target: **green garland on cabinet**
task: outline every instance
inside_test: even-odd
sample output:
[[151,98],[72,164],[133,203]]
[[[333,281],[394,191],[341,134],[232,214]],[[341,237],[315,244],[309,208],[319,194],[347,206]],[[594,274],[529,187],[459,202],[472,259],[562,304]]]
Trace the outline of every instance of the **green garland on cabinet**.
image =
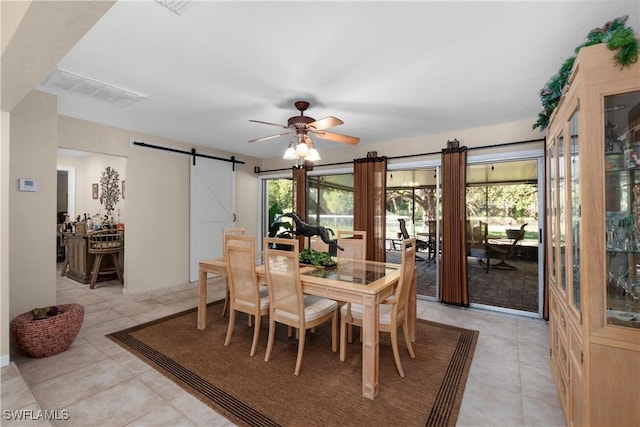
[[[625,24],[629,16],[622,16],[606,23],[602,28],[593,29],[587,36],[587,41],[575,48],[575,55],[583,47],[602,43],[606,43],[609,49],[615,51],[614,60],[617,66],[622,67],[628,66],[637,62],[640,49],[639,44],[633,29]],[[564,88],[568,82],[576,56],[574,55],[565,61],[556,75],[551,78],[540,92],[540,97],[543,109],[539,114],[538,119],[532,128],[543,130],[548,126],[550,117],[560,100]]]

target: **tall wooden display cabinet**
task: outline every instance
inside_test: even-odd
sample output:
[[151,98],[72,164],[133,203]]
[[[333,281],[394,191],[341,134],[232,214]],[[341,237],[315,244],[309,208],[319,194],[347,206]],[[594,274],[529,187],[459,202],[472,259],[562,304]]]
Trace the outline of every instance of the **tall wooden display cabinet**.
[[548,131],[546,147],[547,223],[546,261],[550,314],[550,354],[553,373],[567,423],[571,426],[640,426],[640,62],[624,68],[615,65],[612,51],[602,44],[581,49],[562,99],[552,116]]

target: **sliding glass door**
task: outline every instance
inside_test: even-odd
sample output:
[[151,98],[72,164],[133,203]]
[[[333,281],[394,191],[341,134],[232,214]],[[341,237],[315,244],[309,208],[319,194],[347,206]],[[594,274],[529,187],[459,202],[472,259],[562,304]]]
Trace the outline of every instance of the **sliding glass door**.
[[353,173],[343,173],[341,174],[331,174],[308,176],[307,181],[307,213],[308,223],[314,225],[320,225],[332,230],[335,234],[339,230],[353,230],[354,224],[353,213],[354,215],[354,177]]
[[386,257],[388,262],[400,262],[399,244],[403,237],[400,226],[400,221],[404,223],[408,235],[427,242],[426,248],[418,252],[416,261],[417,279],[417,292],[419,297],[437,300],[439,293],[439,270],[440,260],[438,255],[440,247],[439,229],[440,209],[439,167],[424,169],[414,169],[392,170],[387,173],[386,206]]
[[[353,230],[353,205],[354,201],[353,192],[353,173],[329,173],[325,175],[315,175],[307,177],[307,222],[312,225],[321,225],[330,229],[335,233],[339,230]],[[291,224],[292,220],[287,217],[280,217],[284,213],[290,213],[293,209],[293,182],[291,178],[264,178],[263,183],[263,211],[262,215],[264,235],[285,235],[292,228],[286,224]]]
[[469,293],[471,305],[500,310],[537,315],[541,309],[541,283],[539,269],[540,249],[539,240],[541,201],[540,190],[545,187],[538,182],[541,178],[542,159],[535,159],[473,163],[468,165],[466,198],[467,214],[467,252]]

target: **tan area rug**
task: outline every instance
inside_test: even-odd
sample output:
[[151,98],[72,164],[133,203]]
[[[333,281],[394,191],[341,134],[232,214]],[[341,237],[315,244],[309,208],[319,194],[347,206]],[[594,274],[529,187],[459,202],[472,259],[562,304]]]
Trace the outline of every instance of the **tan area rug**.
[[263,318],[260,344],[254,357],[249,356],[252,332],[247,326],[246,316],[238,313],[231,345],[223,347],[228,317],[220,318],[221,304],[215,303],[208,306],[207,329],[201,331],[196,328],[196,309],[190,310],[108,335],[113,340],[145,361],[190,393],[238,425],[265,426],[454,426],[479,332],[422,320],[418,320],[417,341],[414,345],[416,359],[410,359],[400,332],[400,351],[406,378],[400,378],[396,370],[388,333],[380,333],[380,387],[377,399],[370,400],[361,396],[361,347],[354,327],[354,343],[348,345],[347,361],[340,363],[338,353],[331,353],[330,327],[324,326],[307,336],[301,372],[298,377],[293,375],[297,350],[297,340],[286,337],[286,327],[279,324],[271,360],[264,362],[268,329],[267,317]]

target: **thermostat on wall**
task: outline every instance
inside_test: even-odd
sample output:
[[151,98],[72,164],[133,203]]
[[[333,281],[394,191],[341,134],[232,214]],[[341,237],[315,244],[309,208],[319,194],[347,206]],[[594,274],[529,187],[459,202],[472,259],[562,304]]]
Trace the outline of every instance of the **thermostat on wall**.
[[19,181],[19,191],[29,191],[34,192],[38,190],[38,182],[36,179],[28,178],[20,178]]

